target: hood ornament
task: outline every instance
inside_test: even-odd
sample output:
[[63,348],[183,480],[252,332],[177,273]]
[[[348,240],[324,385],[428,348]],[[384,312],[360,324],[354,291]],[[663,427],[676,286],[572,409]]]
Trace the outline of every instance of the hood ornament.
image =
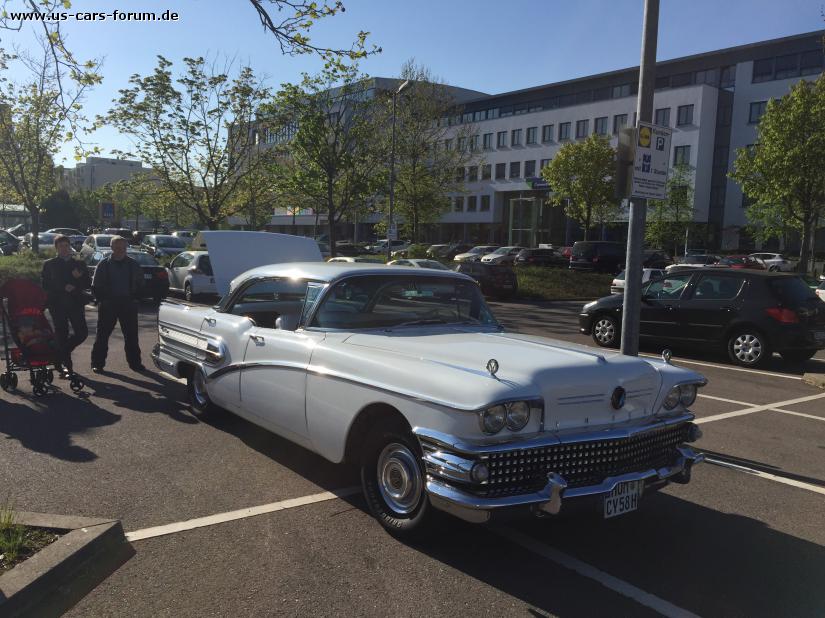
[[670,349],[664,349],[662,352],[662,360],[667,364],[671,364],[672,353]]
[[499,369],[499,362],[495,359],[489,359],[486,365],[486,368],[491,375],[495,376]]
[[613,392],[611,398],[611,404],[614,409],[618,410],[625,406],[626,400],[626,392],[623,387],[619,386]]

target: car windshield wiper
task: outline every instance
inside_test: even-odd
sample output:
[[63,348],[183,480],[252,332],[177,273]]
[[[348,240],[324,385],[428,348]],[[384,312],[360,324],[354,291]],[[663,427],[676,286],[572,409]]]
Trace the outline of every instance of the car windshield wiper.
[[394,327],[406,326],[421,325],[445,324],[447,323],[445,320],[437,318],[432,318],[430,319],[426,319],[414,320],[394,325]]

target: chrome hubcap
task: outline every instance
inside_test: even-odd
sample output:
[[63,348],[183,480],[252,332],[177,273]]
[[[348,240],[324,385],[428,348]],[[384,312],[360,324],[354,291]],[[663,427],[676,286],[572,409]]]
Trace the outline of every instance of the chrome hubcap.
[[615,328],[611,320],[605,319],[600,319],[596,324],[594,328],[594,332],[597,340],[602,343],[608,343],[612,342],[615,336]]
[[761,341],[755,336],[751,334],[743,334],[736,337],[733,344],[733,351],[736,358],[742,362],[747,363],[755,363],[762,355],[763,351]]
[[195,371],[193,378],[193,396],[199,406],[205,406],[208,402],[208,398],[204,378],[200,371]]
[[378,459],[377,470],[379,490],[386,504],[395,512],[401,514],[409,514],[418,506],[423,490],[423,481],[416,457],[406,446],[396,443],[392,443],[384,448]]

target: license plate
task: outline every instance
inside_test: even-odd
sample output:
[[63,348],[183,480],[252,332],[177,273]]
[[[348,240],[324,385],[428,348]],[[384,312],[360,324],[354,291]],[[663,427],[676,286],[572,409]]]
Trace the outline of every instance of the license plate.
[[637,509],[644,489],[644,481],[629,481],[617,485],[604,500],[604,518],[607,519],[633,511]]
[[818,343],[825,343],[825,331],[815,331],[814,334],[815,341]]
[[152,279],[154,275],[147,273],[144,274],[144,279]]

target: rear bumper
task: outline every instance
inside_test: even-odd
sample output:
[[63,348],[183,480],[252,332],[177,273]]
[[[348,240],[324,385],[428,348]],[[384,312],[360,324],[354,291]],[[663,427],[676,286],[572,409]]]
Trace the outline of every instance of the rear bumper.
[[820,349],[825,349],[825,334],[821,335],[817,339],[817,333],[825,333],[825,324],[816,326],[805,326],[797,325],[779,326],[768,334],[774,350],[780,353],[784,351]]

